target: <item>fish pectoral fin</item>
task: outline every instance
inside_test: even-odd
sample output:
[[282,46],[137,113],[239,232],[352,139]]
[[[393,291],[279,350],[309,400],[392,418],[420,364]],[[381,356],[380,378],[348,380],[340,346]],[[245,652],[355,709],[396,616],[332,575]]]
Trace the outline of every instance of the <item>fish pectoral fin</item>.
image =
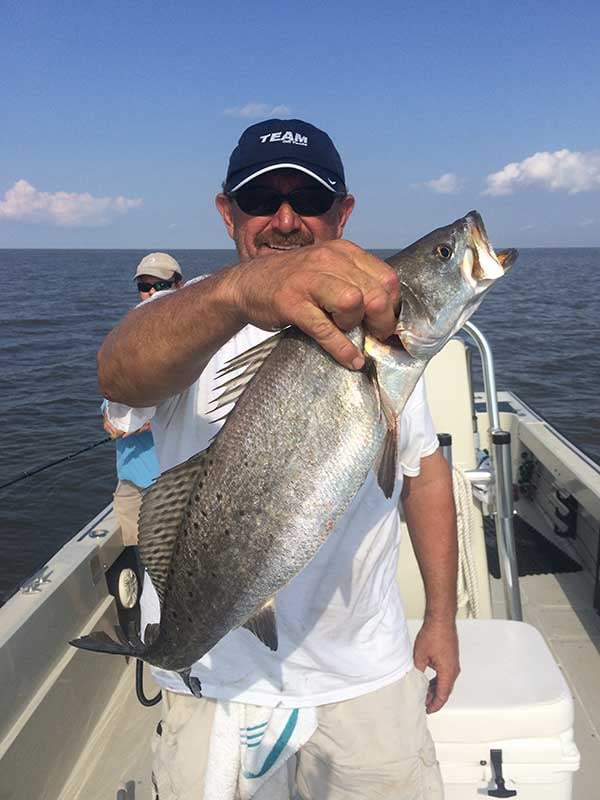
[[378,406],[379,419],[384,418],[387,426],[387,431],[382,449],[376,462],[376,471],[378,483],[384,494],[388,499],[392,496],[396,482],[398,427],[398,418],[390,399],[378,380],[376,361],[372,358],[366,355],[365,364],[365,371],[375,390]]
[[243,627],[247,629],[256,636],[259,640],[273,651],[276,651],[278,647],[278,639],[274,598],[272,598],[264,604],[262,608],[246,621]]
[[377,368],[375,360],[364,352],[365,362],[363,369],[374,389],[378,405],[378,416],[381,420],[382,408],[382,403],[381,394],[382,390],[378,381]]
[[186,669],[182,670],[178,673],[184,682],[187,687],[195,697],[202,698],[202,689],[200,680],[196,677],[191,675],[191,667]]
[[388,499],[392,497],[396,481],[397,459],[397,426],[392,427],[388,427],[381,453],[378,459],[377,468],[377,481],[385,496]]

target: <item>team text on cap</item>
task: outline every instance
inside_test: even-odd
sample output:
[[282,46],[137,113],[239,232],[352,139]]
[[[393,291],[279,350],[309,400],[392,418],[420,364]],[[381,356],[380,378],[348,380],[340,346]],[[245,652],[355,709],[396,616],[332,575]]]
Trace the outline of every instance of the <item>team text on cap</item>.
[[308,146],[308,137],[288,130],[284,132],[282,131],[273,132],[259,137],[262,143],[273,142],[279,142],[304,146]]

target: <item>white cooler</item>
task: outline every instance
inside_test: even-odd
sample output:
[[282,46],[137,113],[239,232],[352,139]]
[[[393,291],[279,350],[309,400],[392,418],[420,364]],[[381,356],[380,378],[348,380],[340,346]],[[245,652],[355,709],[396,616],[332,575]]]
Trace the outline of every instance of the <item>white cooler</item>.
[[[572,775],[579,768],[580,756],[573,739],[574,708],[570,690],[542,636],[533,626],[522,622],[487,619],[485,620],[457,620],[460,644],[461,672],[449,701],[443,709],[427,717],[444,780],[446,800],[481,800],[486,797],[514,797],[518,800],[572,800]],[[413,640],[420,626],[420,621],[410,620],[409,626]],[[492,760],[501,766],[495,769]]]

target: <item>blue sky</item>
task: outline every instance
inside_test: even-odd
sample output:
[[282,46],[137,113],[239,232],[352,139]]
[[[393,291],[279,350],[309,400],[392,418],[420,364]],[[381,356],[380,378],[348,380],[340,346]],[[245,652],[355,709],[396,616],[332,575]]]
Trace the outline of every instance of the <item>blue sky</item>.
[[476,207],[484,216],[492,240],[502,246],[600,246],[600,11],[597,2],[502,2],[330,2],[126,3],[0,2],[3,21],[0,34],[0,247],[65,247],[214,248],[231,246],[212,203],[241,130],[283,105],[283,116],[304,118],[329,131],[338,146],[357,205],[346,235],[365,247],[399,247]]

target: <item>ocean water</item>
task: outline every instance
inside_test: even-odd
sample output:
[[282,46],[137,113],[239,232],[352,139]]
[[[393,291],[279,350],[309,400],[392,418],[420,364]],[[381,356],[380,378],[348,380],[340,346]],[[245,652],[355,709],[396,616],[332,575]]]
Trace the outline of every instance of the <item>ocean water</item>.
[[[105,438],[99,410],[101,400],[96,383],[95,354],[106,333],[138,301],[131,275],[145,250],[0,250],[0,268],[4,280],[0,300],[0,485],[35,468],[93,445]],[[498,388],[510,388],[596,461],[600,461],[600,372],[597,364],[600,341],[600,249],[524,249],[513,271],[491,291],[473,320],[490,340],[495,357]],[[115,482],[113,443],[108,442],[0,491],[0,602],[46,561],[88,521],[110,501]],[[235,261],[234,251],[184,250],[173,252],[188,279]],[[374,251],[385,257],[393,251]]]

